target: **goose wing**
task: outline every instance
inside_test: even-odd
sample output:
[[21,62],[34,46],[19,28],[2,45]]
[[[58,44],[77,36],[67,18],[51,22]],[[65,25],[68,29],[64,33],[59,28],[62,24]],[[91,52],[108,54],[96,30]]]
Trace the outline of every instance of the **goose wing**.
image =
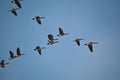
[[49,40],[53,40],[54,39],[52,34],[49,34],[48,37]]
[[15,4],[20,8],[21,8],[21,4],[19,0],[15,0]]
[[4,65],[4,60],[2,60],[1,63],[1,65]]
[[40,24],[41,24],[41,20],[39,19],[35,20]]
[[81,40],[77,39],[75,40],[78,46],[80,46],[80,41]]
[[17,53],[16,51],[17,55],[18,56],[22,55],[21,54],[19,46],[17,49]]
[[14,58],[14,54],[10,49],[9,54],[10,52],[10,58]]
[[4,60],[2,60],[1,63],[1,67],[5,68],[3,67],[5,67]]
[[15,9],[14,9],[10,11],[15,15],[16,17],[17,15],[17,13]]
[[59,34],[63,35],[64,33],[62,28],[59,28]]
[[88,44],[88,47],[91,52],[93,52],[93,48],[92,44]]
[[40,24],[41,24],[40,16],[37,16],[35,17],[37,22]]
[[41,49],[39,49],[37,50],[40,55],[41,55]]
[[40,55],[41,55],[41,50],[40,46],[38,46],[33,50],[37,50]]

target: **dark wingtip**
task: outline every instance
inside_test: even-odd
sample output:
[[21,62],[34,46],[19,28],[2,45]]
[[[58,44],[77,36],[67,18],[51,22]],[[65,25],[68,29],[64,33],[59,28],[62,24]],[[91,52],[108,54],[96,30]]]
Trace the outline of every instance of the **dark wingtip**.
[[17,16],[17,14],[14,15]]
[[90,50],[90,52],[93,52],[93,50]]

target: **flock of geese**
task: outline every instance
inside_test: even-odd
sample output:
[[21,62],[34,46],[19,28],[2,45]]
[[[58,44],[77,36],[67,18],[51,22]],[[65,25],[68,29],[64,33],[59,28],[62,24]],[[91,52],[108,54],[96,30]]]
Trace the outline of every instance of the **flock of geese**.
[[[21,7],[22,9],[21,2],[23,0],[14,0],[10,2],[16,4],[18,8],[14,9],[11,9],[7,12],[10,12],[16,16],[17,16],[17,14],[16,10],[20,9]],[[16,55],[14,55],[14,54],[11,50],[9,51],[10,55],[9,60],[10,60],[14,59],[23,55],[26,55],[23,53],[21,53],[19,46],[16,51]],[[48,34],[48,40],[49,38],[47,45],[54,45],[52,44],[58,43],[58,39],[55,39],[52,34]],[[87,45],[88,47],[90,52],[93,52],[93,44],[99,44],[96,42],[89,42],[83,45]],[[41,19],[46,18],[44,17],[37,16],[33,18],[32,19],[32,20],[36,20],[38,24],[42,25],[41,24]],[[59,27],[59,34],[56,35],[59,36],[69,35],[69,33],[64,33],[63,29]],[[34,51],[37,51],[41,56],[41,50],[46,48],[44,47],[36,46],[38,47],[35,47]],[[80,41],[85,39],[80,38],[77,38],[73,40],[74,43],[75,41],[77,45],[80,46]],[[0,63],[1,68],[2,68],[6,67],[4,66],[10,63],[9,62],[5,63],[3,59]]]

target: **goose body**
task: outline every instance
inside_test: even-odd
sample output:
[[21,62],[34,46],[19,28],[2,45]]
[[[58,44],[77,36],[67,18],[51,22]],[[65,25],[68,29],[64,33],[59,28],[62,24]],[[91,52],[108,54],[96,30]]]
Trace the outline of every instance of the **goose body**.
[[34,50],[34,51],[38,51],[38,52],[41,56],[41,50],[46,48],[44,47],[37,46]]
[[64,33],[63,29],[59,27],[59,34],[56,35],[58,36],[62,36],[70,34],[68,33]]
[[48,45],[50,44],[51,45],[55,43],[59,43],[57,42],[59,41],[49,40]]
[[14,0],[12,1],[11,2],[11,3],[15,3],[19,8],[22,8],[21,5],[20,1],[22,0]]
[[12,9],[7,12],[10,12],[16,16],[17,16],[17,14],[16,10],[19,10],[17,9]]
[[80,41],[84,39],[76,38],[77,39],[73,40],[74,43],[75,41],[77,45],[80,46]]
[[48,37],[49,41],[48,39],[48,45],[51,44],[51,45],[58,42],[59,41],[54,41],[59,39],[54,39],[53,35],[51,34],[49,34]]
[[10,49],[9,54],[10,52],[10,56],[9,60],[11,60],[17,57],[18,56],[14,56],[14,54]]
[[0,63],[0,65],[3,69],[5,66],[6,65],[10,63],[8,62],[9,63],[4,63],[4,61],[3,59]]
[[91,53],[92,51],[93,53],[93,44],[99,44],[96,42],[89,42],[86,44],[84,45],[87,45]]
[[0,65],[3,69],[5,67],[4,60],[2,60],[0,64]]
[[20,48],[18,47],[16,51],[17,55],[17,57],[19,57],[23,55],[24,55],[26,54],[21,54]]
[[46,18],[45,17],[35,16],[37,17],[32,18],[32,20],[36,20],[38,24],[42,25],[40,24],[42,24],[41,21],[42,18]]

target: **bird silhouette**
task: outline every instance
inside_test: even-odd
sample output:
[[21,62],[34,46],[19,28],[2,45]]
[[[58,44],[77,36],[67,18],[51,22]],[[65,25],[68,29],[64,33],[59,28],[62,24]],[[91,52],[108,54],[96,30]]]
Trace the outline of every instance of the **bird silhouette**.
[[17,14],[16,10],[20,9],[18,8],[14,9],[11,9],[7,11],[10,12],[16,16],[17,16]]
[[13,0],[10,2],[15,4],[20,8],[22,8],[21,5],[20,1],[23,1],[21,0]]
[[32,19],[32,20],[36,20],[38,24],[40,24],[41,26],[42,22],[41,24],[41,19],[46,18],[44,17],[37,16],[33,18]]
[[0,63],[0,65],[3,69],[5,66],[5,65],[9,64],[9,62],[5,63],[4,64],[4,60],[3,59]]
[[26,54],[22,53],[24,54],[21,54],[19,46],[16,51],[17,55],[17,57],[19,57]]
[[49,34],[48,37],[49,41],[48,39],[48,45],[51,44],[51,45],[55,43],[58,43],[58,41],[55,41],[59,39],[54,39],[53,35],[51,34]]
[[73,40],[73,42],[76,42],[79,47],[80,45],[80,41],[85,39],[79,38],[75,38],[77,39]]
[[59,34],[56,35],[58,36],[62,36],[70,34],[68,33],[64,33],[63,29],[59,27]]
[[45,47],[42,47],[38,46],[33,50],[35,51],[39,51],[37,52],[41,55],[42,48],[43,49],[45,49]]
[[92,51],[93,53],[93,44],[99,44],[96,42],[89,42],[83,45],[87,45],[91,53]]
[[9,54],[10,52],[10,56],[9,60],[11,60],[17,57],[18,56],[14,56],[14,54],[10,49]]

